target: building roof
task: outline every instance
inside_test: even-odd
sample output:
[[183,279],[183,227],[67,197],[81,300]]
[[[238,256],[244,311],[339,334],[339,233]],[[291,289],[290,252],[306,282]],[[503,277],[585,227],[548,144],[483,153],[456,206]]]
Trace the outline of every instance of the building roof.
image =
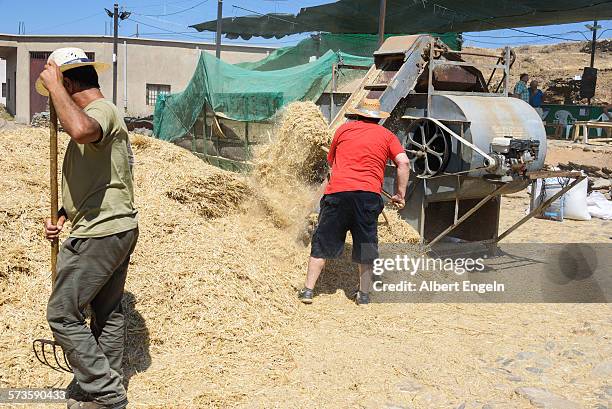
[[[113,42],[113,36],[89,35],[39,35],[17,34],[4,34],[0,33],[0,41],[5,42],[12,42],[16,44],[23,42],[35,42],[46,43],[57,42],[61,43],[78,42],[88,42],[109,43]],[[211,50],[215,50],[215,44],[210,42],[184,41],[161,39],[126,37],[118,36],[119,43],[127,42],[129,44],[154,45],[158,46],[191,48],[196,49]],[[269,52],[274,51],[277,47],[254,46],[246,44],[222,44],[222,49],[226,51],[236,51]]]

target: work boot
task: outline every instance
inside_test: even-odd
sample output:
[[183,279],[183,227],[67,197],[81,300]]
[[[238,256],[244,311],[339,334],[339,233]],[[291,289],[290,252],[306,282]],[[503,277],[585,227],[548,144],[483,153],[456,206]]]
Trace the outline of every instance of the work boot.
[[302,303],[307,304],[311,304],[313,301],[313,290],[306,287],[305,287],[298,292],[298,298]]
[[370,298],[368,293],[364,293],[359,290],[355,292],[354,299],[356,304],[358,305],[362,305],[369,304],[370,302]]
[[[66,388],[66,396],[70,402],[71,400],[73,405],[75,403],[78,401],[91,401],[95,398],[89,394],[82,389],[74,377]],[[67,407],[70,408],[71,404]]]
[[124,409],[127,407],[128,401],[126,397],[125,399],[116,403],[112,404],[106,404],[98,402],[93,401],[85,402],[79,401],[75,401],[77,402],[68,408],[71,409]]

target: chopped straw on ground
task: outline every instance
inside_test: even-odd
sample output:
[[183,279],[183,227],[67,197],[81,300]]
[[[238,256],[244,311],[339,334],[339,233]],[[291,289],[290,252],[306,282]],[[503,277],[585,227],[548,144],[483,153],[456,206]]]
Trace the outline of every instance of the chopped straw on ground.
[[[317,184],[326,155],[319,147],[329,145],[330,136],[323,118],[313,103],[297,103],[287,107],[275,141],[260,151],[254,175],[249,178],[209,166],[187,151],[167,143],[138,135],[131,136],[136,159],[135,172],[136,197],[141,235],[131,263],[124,304],[128,313],[128,346],[126,356],[126,377],[133,380],[129,395],[152,406],[170,407],[168,396],[181,396],[180,404],[226,407],[241,401],[246,393],[240,382],[245,373],[271,379],[282,377],[292,361],[286,351],[274,343],[280,328],[295,311],[294,290],[301,280],[307,258],[307,249],[296,240],[296,233],[316,204]],[[42,235],[42,222],[48,214],[48,131],[44,129],[20,128],[1,133],[0,150],[3,164],[0,182],[0,240],[0,312],[6,327],[0,345],[0,364],[4,369],[0,385],[65,386],[71,377],[50,371],[38,363],[30,351],[32,339],[51,336],[45,320],[45,305],[50,292],[49,248]],[[60,161],[68,140],[67,134],[60,134]],[[209,374],[204,382],[192,387],[198,373]],[[381,225],[381,235],[385,234],[386,226]]]
[[[268,408],[273,407],[378,408],[387,401],[417,408],[475,406],[477,402],[502,402],[502,407],[522,407],[527,404],[508,388],[515,386],[541,386],[585,404],[596,402],[590,397],[604,385],[590,375],[591,367],[610,357],[609,326],[610,307],[605,305],[518,305],[381,304],[358,308],[347,298],[358,282],[356,267],[350,261],[350,252],[328,264],[317,287],[315,304],[307,307],[296,303],[295,292],[302,285],[309,251],[295,237],[316,198],[316,165],[322,157],[316,147],[327,144],[330,136],[314,105],[301,103],[288,106],[275,142],[260,153],[254,177],[234,174],[209,166],[186,150],[158,140],[132,135],[136,158],[135,175],[136,204],[139,210],[140,239],[129,268],[124,305],[127,315],[127,342],[124,369],[132,408]],[[32,339],[51,337],[44,313],[50,291],[49,248],[42,235],[42,221],[48,214],[48,130],[20,127],[0,132],[0,323],[0,387],[66,387],[72,376],[52,371],[37,362],[31,350]],[[536,351],[551,362],[545,381],[526,371],[521,381],[507,382],[507,371],[497,370],[499,357],[511,357],[522,350]],[[387,209],[390,227],[380,218],[380,242],[409,242],[416,237],[393,209]],[[581,381],[565,386],[568,372]],[[61,159],[68,138],[60,134]],[[566,351],[581,351],[569,361],[564,358]]]

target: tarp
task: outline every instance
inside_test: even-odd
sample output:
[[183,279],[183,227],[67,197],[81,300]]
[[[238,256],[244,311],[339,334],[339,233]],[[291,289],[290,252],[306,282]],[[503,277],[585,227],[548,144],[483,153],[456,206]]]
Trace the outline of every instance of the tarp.
[[317,100],[331,80],[332,65],[341,60],[348,64],[362,66],[370,66],[373,62],[372,57],[362,57],[329,50],[314,62],[279,70],[269,71],[256,71],[229,64],[217,59],[213,55],[202,52],[194,74],[185,90],[179,93],[158,96],[154,114],[154,135],[160,139],[172,141],[182,137],[189,132],[206,104],[216,112],[234,120],[245,121],[261,121],[273,117],[280,108],[291,102],[299,100]]
[[[237,65],[247,69],[265,71],[282,69],[303,64],[308,63],[310,57],[318,57],[329,50],[358,56],[371,57],[378,46],[378,36],[369,34],[351,34],[343,35],[327,33],[322,34],[304,39],[294,46],[279,48],[263,59],[255,62],[238,63]],[[453,50],[461,50],[461,36],[456,33],[444,33],[440,34],[434,33],[433,35],[439,38]]]
[[[468,0],[387,0],[385,32],[396,34],[414,34],[424,32],[453,32],[482,31],[505,28],[568,23],[599,19],[612,19],[612,0],[606,0]],[[229,38],[238,38],[249,39],[253,36],[268,38],[280,38],[287,35],[308,32],[322,32],[352,34],[358,33],[373,34],[378,33],[379,0],[340,0],[336,2],[301,9],[297,15],[289,14],[272,14],[225,18],[222,25],[223,33]],[[191,26],[199,31],[216,31],[216,19]]]

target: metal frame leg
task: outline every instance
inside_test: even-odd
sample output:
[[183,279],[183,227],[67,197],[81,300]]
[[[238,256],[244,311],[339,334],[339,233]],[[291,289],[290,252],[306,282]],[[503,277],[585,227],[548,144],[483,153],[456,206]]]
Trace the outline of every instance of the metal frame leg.
[[[556,200],[579,183],[587,177],[585,176],[580,176],[573,181],[550,198],[542,203],[528,214],[512,226],[505,231],[505,232],[498,236],[497,241],[499,242],[523,224],[547,207]],[[532,189],[532,195],[536,194]]]
[[429,241],[428,246],[432,246],[466,220],[479,209],[483,206],[490,200],[496,196],[501,195],[508,185],[504,184],[488,195],[479,202],[462,216],[452,225],[447,228],[437,236],[430,242]]

